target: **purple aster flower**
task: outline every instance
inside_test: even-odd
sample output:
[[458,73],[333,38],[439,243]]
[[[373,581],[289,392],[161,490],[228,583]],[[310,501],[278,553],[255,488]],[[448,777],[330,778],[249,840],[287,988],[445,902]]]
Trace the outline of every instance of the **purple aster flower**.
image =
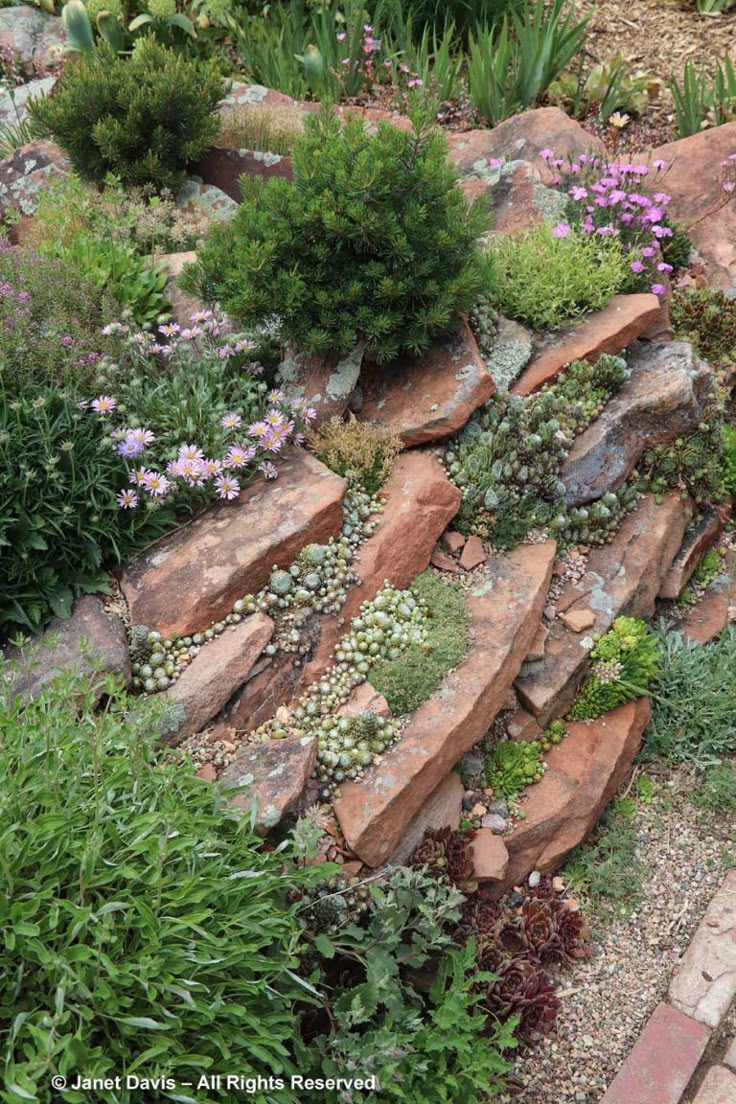
[[129,474],[129,482],[133,484],[142,485],[148,472],[145,467],[140,467],[142,468],[132,470]]
[[143,452],[144,448],[139,442],[127,435],[126,438],[118,445],[117,450],[120,455],[127,459],[134,459]]
[[121,508],[126,509],[135,508],[138,503],[138,497],[135,491],[126,489],[120,492],[117,496],[117,501],[120,507]]
[[213,477],[219,474],[222,469],[222,462],[218,459],[205,458],[200,461],[198,466],[200,477],[205,480]]
[[255,455],[255,448],[252,446],[244,447],[240,445],[233,445],[227,451],[224,462],[224,467],[229,468],[239,468],[245,466]]
[[141,427],[128,429],[127,436],[139,444],[144,448],[155,442],[155,436],[151,431]]
[[219,475],[215,480],[215,486],[219,498],[227,500],[231,500],[237,497],[240,491],[240,486],[237,479],[231,476],[223,475]]
[[223,429],[234,429],[239,427],[242,422],[241,416],[234,412],[229,412],[222,417],[220,423]]
[[91,407],[95,412],[104,416],[116,410],[117,402],[112,396],[102,395],[92,401]]
[[271,480],[277,478],[278,474],[278,469],[271,461],[264,461],[259,466],[258,470],[264,475],[266,479]]
[[166,495],[170,488],[170,481],[162,474],[153,470],[147,471],[142,481],[143,485],[149,494],[153,497],[162,497]]
[[180,447],[178,454],[179,460],[190,460],[198,462],[202,460],[204,456],[203,450],[192,444],[185,444]]
[[158,326],[158,332],[167,337],[171,337],[179,333],[181,328],[179,324],[175,322],[172,322],[164,324]]
[[284,393],[282,389],[272,389],[267,395],[267,401],[270,403],[276,403],[283,402],[285,398]]

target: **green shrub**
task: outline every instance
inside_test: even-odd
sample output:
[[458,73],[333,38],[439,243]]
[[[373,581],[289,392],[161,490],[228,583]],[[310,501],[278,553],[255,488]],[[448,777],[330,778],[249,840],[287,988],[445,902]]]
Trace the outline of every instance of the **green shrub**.
[[660,651],[657,638],[642,620],[622,616],[615,620],[611,629],[597,639],[590,653],[592,672],[585,682],[570,712],[572,718],[578,720],[595,719],[619,705],[645,695],[650,684],[657,675],[660,665]]
[[373,687],[385,696],[393,714],[399,716],[413,712],[429,698],[446,674],[460,663],[468,649],[470,640],[468,614],[462,591],[457,588],[444,584],[436,572],[429,570],[418,577],[412,585],[411,590],[417,599],[426,603],[428,638],[423,644],[412,644],[396,660],[381,660],[372,670],[370,677]]
[[166,509],[145,509],[139,512],[120,511],[114,493],[126,484],[126,465],[113,449],[101,423],[94,416],[79,410],[76,401],[59,391],[27,388],[23,391],[0,385],[0,624],[0,631],[17,627],[36,632],[55,614],[68,615],[74,595],[106,586],[107,576],[102,567],[108,561],[115,563],[173,523],[173,515]]
[[92,281],[57,260],[39,257],[28,249],[6,248],[0,243],[0,382],[7,381],[20,392],[28,384],[62,386],[78,383],[82,386],[94,375],[101,355],[114,352],[115,343],[100,333],[101,326],[119,309],[110,294],[101,294]]
[[313,354],[342,354],[364,341],[368,356],[382,363],[402,353],[420,353],[436,334],[451,329],[457,312],[470,306],[484,283],[484,266],[475,241],[486,223],[480,206],[469,208],[446,157],[446,139],[416,116],[412,133],[380,122],[377,135],[366,134],[362,120],[353,114],[342,125],[333,111],[327,109],[306,121],[306,134],[294,144],[294,180],[243,180],[245,199],[231,222],[215,229],[202,251],[192,279],[208,298],[219,300],[230,315],[250,325],[277,316],[283,341]]
[[728,626],[716,639],[706,646],[684,639],[681,633],[669,631],[663,624],[658,631],[659,645],[662,656],[661,669],[654,687],[652,718],[646,733],[646,752],[661,756],[675,763],[689,763],[700,769],[719,764],[722,758],[736,753],[736,728],[732,720],[736,714],[736,627]]
[[184,182],[187,166],[201,157],[217,135],[218,123],[214,113],[226,90],[221,79],[211,64],[188,60],[174,50],[159,45],[152,37],[138,41],[130,58],[117,57],[109,47],[101,45],[95,54],[84,54],[64,69],[51,98],[36,101],[30,105],[31,116],[60,143],[81,175],[101,184],[109,172],[114,172],[125,186],[151,184],[157,189],[178,187]]
[[[244,1076],[269,1075],[293,1069],[289,1052],[294,1030],[294,1003],[309,996],[295,974],[302,933],[290,891],[316,876],[299,868],[290,842],[266,851],[247,818],[223,809],[212,789],[195,778],[190,765],[166,762],[152,747],[153,716],[113,693],[106,710],[96,715],[84,683],[67,676],[24,707],[7,692],[0,700],[0,838],[0,917],[5,935],[0,947],[0,1047],[4,1053],[5,1100],[78,1101],[81,1094],[52,1090],[51,1075],[110,1077],[134,1072],[195,1082],[206,1070],[217,1071],[228,1055]],[[93,1093],[94,1100],[127,1104],[140,1094],[135,1091]],[[164,1092],[145,1094],[148,1100],[172,1099]],[[256,1093],[252,1099],[264,1104],[269,1094]]]
[[585,234],[573,229],[564,237],[557,237],[548,225],[540,225],[526,231],[494,238],[490,255],[493,263],[492,292],[496,305],[502,314],[529,324],[536,330],[556,329],[575,318],[604,307],[612,296],[620,290],[627,276],[627,265],[618,240]]
[[707,812],[723,815],[731,815],[736,814],[736,761],[729,760],[721,765],[708,768],[698,780],[697,787],[690,796],[693,804]]

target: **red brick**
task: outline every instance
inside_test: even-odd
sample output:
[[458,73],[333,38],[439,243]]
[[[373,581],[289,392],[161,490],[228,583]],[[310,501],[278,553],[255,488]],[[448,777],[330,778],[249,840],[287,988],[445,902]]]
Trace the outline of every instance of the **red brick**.
[[702,1057],[710,1036],[710,1030],[666,1004],[660,1004],[653,1013],[627,1059],[603,1098],[600,1104],[679,1104],[690,1080]]

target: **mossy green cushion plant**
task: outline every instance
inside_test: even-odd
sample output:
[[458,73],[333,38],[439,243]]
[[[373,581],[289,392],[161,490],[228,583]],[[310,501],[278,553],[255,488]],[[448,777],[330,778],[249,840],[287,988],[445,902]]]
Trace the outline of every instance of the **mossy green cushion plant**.
[[115,174],[124,185],[151,185],[157,190],[179,188],[184,182],[188,165],[198,160],[214,140],[219,128],[215,111],[228,89],[213,62],[195,61],[147,36],[135,44],[131,57],[118,56],[102,42],[95,53],[84,54],[64,68],[51,97],[34,100],[28,107],[36,122],[59,142],[81,176],[101,184],[109,172]]
[[277,318],[283,342],[312,354],[343,354],[363,341],[368,357],[382,364],[402,353],[415,354],[427,348],[433,336],[451,329],[458,311],[470,308],[485,284],[485,264],[476,243],[486,226],[486,216],[479,202],[469,206],[457,182],[457,174],[447,160],[447,141],[422,112],[413,115],[414,130],[405,131],[381,122],[376,135],[367,134],[362,120],[353,114],[342,124],[333,110],[326,108],[306,121],[304,136],[294,141],[294,180],[242,180],[243,202],[231,223],[214,229],[186,283],[208,298],[218,300],[231,316],[249,325]]
[[428,637],[424,643],[411,644],[396,660],[382,660],[371,670],[370,681],[374,688],[385,696],[393,714],[399,716],[413,712],[429,698],[446,674],[461,662],[468,650],[470,641],[468,613],[462,591],[455,587],[444,584],[437,573],[430,569],[417,578],[411,588],[418,601],[426,603]]
[[592,672],[584,684],[570,713],[572,720],[587,720],[596,718],[624,703],[645,695],[650,684],[656,678],[660,665],[660,650],[656,636],[642,620],[623,616],[615,620],[610,631],[597,639],[590,654],[593,665]]
[[[571,227],[553,229],[544,224],[521,232],[496,236],[490,251],[493,269],[490,285],[495,304],[502,314],[530,325],[536,330],[556,329],[581,316],[605,307],[611,297],[621,290],[627,278],[627,265],[618,238],[587,235]],[[555,236],[564,232],[566,236]]]

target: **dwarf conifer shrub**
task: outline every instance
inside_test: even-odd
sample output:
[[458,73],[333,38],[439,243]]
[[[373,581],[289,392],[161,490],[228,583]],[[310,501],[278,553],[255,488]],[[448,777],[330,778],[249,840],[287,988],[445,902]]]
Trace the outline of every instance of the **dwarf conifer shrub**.
[[485,266],[476,242],[487,222],[480,204],[469,206],[457,183],[457,175],[447,160],[447,142],[419,112],[413,115],[414,128],[410,133],[380,122],[377,135],[367,134],[360,118],[352,116],[343,123],[327,108],[306,122],[305,135],[294,143],[294,180],[242,180],[244,200],[231,223],[216,229],[202,251],[192,279],[206,296],[217,299],[230,315],[250,325],[277,317],[283,341],[313,354],[342,354],[364,341],[368,357],[382,364],[402,353],[417,354],[427,347],[434,335],[451,329],[457,311],[470,308],[483,287]]
[[[196,1084],[200,1075],[230,1059],[245,1077],[295,1071],[290,1057],[296,1002],[310,995],[296,974],[302,930],[290,891],[319,879],[312,866],[300,870],[292,842],[265,851],[248,818],[222,809],[212,788],[195,779],[191,765],[167,762],[154,749],[149,710],[127,711],[128,702],[107,681],[108,709],[94,714],[94,696],[81,680],[66,676],[25,707],[7,688],[0,695],[0,924],[0,1039],[6,1100],[35,1100],[47,1104],[78,1100],[79,1094],[56,1091],[51,1076],[160,1076]],[[211,1099],[205,1090],[179,1090],[183,1095],[141,1090],[145,1100]],[[94,1092],[90,1098],[108,1104],[131,1104],[138,1092]],[[252,1099],[293,1104],[293,1094],[254,1093]]]
[[179,52],[159,44],[152,36],[139,40],[129,58],[118,56],[102,42],[95,53],[83,54],[75,63],[66,66],[51,97],[37,100],[30,105],[31,116],[62,145],[80,175],[100,183],[113,172],[125,186],[152,185],[158,190],[179,187],[184,181],[187,166],[201,157],[217,136],[218,124],[214,111],[226,92],[225,85],[213,64],[188,59]]

